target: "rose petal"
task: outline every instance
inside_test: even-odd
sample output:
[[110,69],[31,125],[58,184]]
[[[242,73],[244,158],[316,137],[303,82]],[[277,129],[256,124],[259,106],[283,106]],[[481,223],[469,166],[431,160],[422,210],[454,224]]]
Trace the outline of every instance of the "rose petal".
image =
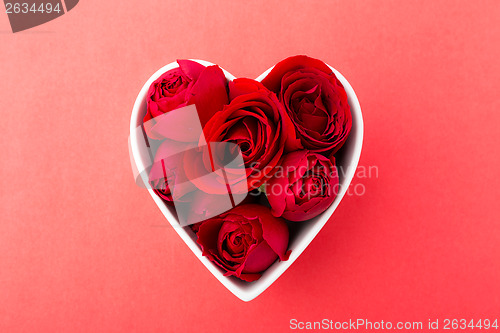
[[270,90],[276,93],[280,91],[281,84],[281,80],[284,74],[288,72],[297,70],[301,68],[312,67],[322,71],[327,74],[332,73],[332,70],[323,62],[319,60],[303,55],[299,55],[290,57],[279,62],[261,82],[265,86]]
[[206,67],[202,65],[197,62],[190,60],[177,60],[179,67],[185,75],[193,81],[197,80],[200,75],[202,72]]
[[261,222],[263,233],[263,238],[273,250],[280,258],[282,260],[287,260],[286,252],[288,245],[289,232],[286,224],[283,219],[273,216],[269,208],[261,205],[257,205],[249,204],[250,205],[239,206],[233,209],[233,212],[242,214],[243,216],[250,217],[258,216]]
[[243,273],[258,273],[263,271],[267,269],[271,264],[275,262],[278,256],[268,244],[264,241],[258,245],[248,254],[247,258],[243,264]]
[[189,103],[194,103],[196,106],[202,127],[204,126],[215,113],[222,110],[224,105],[228,104],[227,84],[227,80],[222,70],[217,66],[210,66],[202,71],[191,92],[191,96],[189,99]]
[[223,220],[219,218],[213,218],[202,223],[198,230],[197,237],[197,243],[202,247],[202,251],[204,256],[211,256],[210,250],[217,250],[217,245],[218,235],[221,227],[223,223]]

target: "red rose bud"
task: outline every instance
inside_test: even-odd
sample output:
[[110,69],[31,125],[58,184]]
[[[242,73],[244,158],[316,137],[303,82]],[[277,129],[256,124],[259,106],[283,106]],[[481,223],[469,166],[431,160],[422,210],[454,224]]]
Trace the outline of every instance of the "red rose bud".
[[227,85],[227,80],[222,70],[217,66],[212,66],[206,67],[196,62],[188,60],[178,60],[179,67],[171,70],[165,73],[152,83],[148,92],[147,111],[143,121],[145,130],[148,136],[153,139],[162,139],[168,136],[168,132],[169,128],[162,128],[161,124],[157,124],[154,118],[162,115],[168,112],[188,105],[195,104],[201,124],[203,127],[209,119],[226,104],[228,104]]
[[339,184],[339,179],[333,156],[329,159],[318,153],[312,152],[305,150],[301,150],[287,154],[283,159],[272,179],[266,184],[265,191],[274,216],[280,216],[291,221],[302,221],[310,219],[324,212],[333,202],[338,192]]
[[288,228],[284,220],[273,216],[267,207],[254,204],[244,204],[218,216],[202,222],[197,228],[197,242],[202,247],[203,255],[226,271],[225,276],[234,276],[249,282],[259,279],[261,275],[276,259],[287,260],[291,251],[287,251],[289,236]]
[[295,56],[285,59],[276,65],[262,82],[268,88],[276,93],[283,104],[295,127],[299,138],[306,149],[322,153],[327,156],[338,151],[345,142],[350,132],[352,124],[352,119],[346,93],[343,86],[329,67],[322,61],[304,56]]
[[[209,120],[203,130],[207,142],[228,142],[238,145],[241,150],[246,171],[246,176],[240,173],[235,176],[228,173],[229,185],[246,179],[249,191],[258,188],[267,178],[271,176],[274,168],[278,163],[284,151],[292,151],[301,147],[300,142],[296,137],[295,131],[290,119],[275,95],[260,83],[252,79],[238,78],[229,83],[229,89],[230,103],[221,111],[215,114],[213,118]],[[225,154],[215,153],[213,162],[205,156],[205,168],[209,169],[212,163],[217,164],[217,157]],[[247,191],[247,185],[243,188]]]

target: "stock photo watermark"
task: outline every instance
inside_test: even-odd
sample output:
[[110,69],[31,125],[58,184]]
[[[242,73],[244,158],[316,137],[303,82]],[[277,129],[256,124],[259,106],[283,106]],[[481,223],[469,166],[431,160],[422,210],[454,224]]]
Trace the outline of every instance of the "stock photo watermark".
[[61,16],[73,9],[78,4],[79,0],[4,0],[5,12],[8,16],[11,28],[13,33],[23,31],[43,24]]
[[[240,146],[233,142],[206,142],[204,134],[195,105],[188,105],[149,120],[132,129],[129,139],[129,151],[136,184],[151,191],[156,202],[176,209],[172,211],[178,222],[177,226],[188,226],[225,213],[251,197],[260,201],[277,197],[293,199],[298,206],[303,202],[326,202],[331,204],[335,198],[346,196],[364,196],[368,190],[369,182],[379,178],[379,167],[374,165],[356,165],[343,156],[333,157],[310,153],[306,150],[294,151],[293,159],[282,158],[281,163],[254,162],[246,163],[244,154]],[[163,133],[162,141],[151,139],[145,133],[145,127]],[[256,178],[259,183],[252,183]]]
[[362,330],[366,331],[381,330],[420,331],[436,331],[440,330],[451,331],[480,330],[499,330],[499,318],[480,318],[476,319],[454,318],[432,318],[420,321],[398,321],[376,320],[371,320],[364,318],[350,319],[341,321],[326,318],[318,321],[302,321],[294,318],[289,320],[289,328],[292,330],[322,330],[349,331]]

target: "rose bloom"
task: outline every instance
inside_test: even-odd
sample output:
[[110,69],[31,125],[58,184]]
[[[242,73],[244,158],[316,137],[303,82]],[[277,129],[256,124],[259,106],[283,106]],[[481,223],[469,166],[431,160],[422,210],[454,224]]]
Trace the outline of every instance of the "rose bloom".
[[[270,176],[285,151],[292,151],[300,148],[300,142],[296,136],[293,124],[275,95],[260,83],[254,80],[244,78],[240,78],[229,82],[229,91],[230,103],[211,118],[203,129],[207,142],[229,142],[240,148],[244,163],[241,167],[245,169],[243,175],[240,171],[232,175],[229,170],[227,177],[233,191],[239,192],[237,184],[246,181],[248,185],[248,191],[259,187]],[[215,169],[221,164],[217,162],[224,159],[225,152],[214,151],[211,157],[205,154],[204,163],[206,169],[210,170],[215,163]],[[241,187],[241,191],[247,191],[247,185]],[[210,192],[210,188],[204,188],[205,191]]]
[[143,120],[144,124],[144,128],[148,136],[153,139],[162,139],[168,136],[167,129],[162,129],[162,126],[158,126],[154,118],[162,115],[170,111],[192,104],[196,106],[201,125],[204,126],[209,119],[226,104],[228,104],[227,87],[227,80],[222,70],[217,66],[212,66],[206,67],[196,62],[188,60],[177,60],[179,67],[173,69],[166,72],[153,82],[149,89],[147,97],[147,112]]
[[259,279],[262,272],[268,268],[276,259],[287,260],[291,251],[287,251],[289,236],[288,228],[284,220],[273,216],[267,207],[254,204],[245,204],[236,207],[231,210],[216,217],[206,220],[197,226],[197,242],[202,247],[203,255],[226,271],[225,276],[234,276],[249,282]]
[[304,147],[309,150],[322,153],[327,156],[338,151],[345,142],[350,132],[352,124],[352,119],[345,89],[330,68],[322,61],[305,56],[295,56],[286,59],[277,64],[262,81],[265,86],[278,95],[293,123]]
[[318,153],[312,152],[305,150],[300,150],[288,154],[284,157],[278,169],[271,180],[266,185],[265,192],[272,209],[273,216],[280,216],[291,221],[302,221],[310,219],[324,212],[333,202],[338,192],[339,183],[339,179],[333,155],[330,159]]

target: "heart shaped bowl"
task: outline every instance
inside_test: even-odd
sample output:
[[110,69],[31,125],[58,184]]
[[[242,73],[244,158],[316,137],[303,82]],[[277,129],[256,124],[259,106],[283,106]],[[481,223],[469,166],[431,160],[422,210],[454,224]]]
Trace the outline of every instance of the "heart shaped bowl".
[[[350,135],[342,148],[336,155],[337,167],[339,168],[340,186],[338,194],[331,206],[324,212],[311,220],[295,223],[289,223],[290,231],[289,249],[292,251],[288,261],[277,261],[264,272],[261,278],[253,282],[246,282],[234,277],[227,277],[223,275],[224,271],[204,257],[200,248],[196,241],[196,234],[188,227],[180,227],[173,208],[168,206],[154,193],[152,189],[148,188],[149,193],[169,223],[173,225],[174,229],[195,255],[205,266],[226,288],[243,301],[249,301],[257,297],[281,276],[287,270],[306,248],[330,218],[346,193],[357,167],[362,147],[363,137],[363,120],[360,105],[353,89],[347,80],[337,70],[329,66],[343,85],[347,94],[352,116],[352,127]],[[149,78],[142,88],[135,102],[132,112],[130,126],[129,149],[132,166],[136,175],[140,175],[144,184],[148,184],[148,176],[146,171],[150,158],[150,153],[143,143],[142,131],[137,130],[141,125],[147,109],[147,93],[151,84],[164,73],[178,66],[177,62],[173,62],[160,69]],[[191,59],[205,66],[215,65],[207,61]],[[233,75],[221,68],[229,81],[235,79]],[[261,81],[271,70],[274,66],[259,76],[256,80]]]

